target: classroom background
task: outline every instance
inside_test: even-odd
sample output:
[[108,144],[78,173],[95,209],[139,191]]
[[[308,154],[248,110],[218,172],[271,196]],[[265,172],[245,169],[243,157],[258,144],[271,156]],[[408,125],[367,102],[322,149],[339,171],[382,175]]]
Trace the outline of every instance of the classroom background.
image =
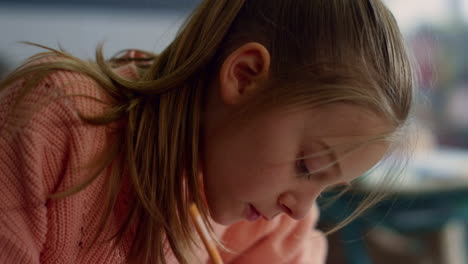
[[[395,183],[384,188],[387,198],[345,228],[330,236],[328,264],[376,264],[399,263],[424,264],[468,264],[468,233],[467,229],[468,217],[468,0],[384,0],[393,12],[401,27],[411,53],[419,69],[419,79],[417,83],[419,91],[416,113],[416,143],[411,161]],[[104,42],[105,56],[111,56],[122,49],[135,48],[158,52],[172,40],[187,14],[200,0],[0,0],[0,77],[5,74],[39,49],[18,43],[21,41],[29,41],[57,48],[61,46],[71,53],[82,58],[93,58],[97,43]],[[323,206],[320,227],[325,230],[345,217],[386,174],[383,166],[367,174],[351,191],[328,206]]]

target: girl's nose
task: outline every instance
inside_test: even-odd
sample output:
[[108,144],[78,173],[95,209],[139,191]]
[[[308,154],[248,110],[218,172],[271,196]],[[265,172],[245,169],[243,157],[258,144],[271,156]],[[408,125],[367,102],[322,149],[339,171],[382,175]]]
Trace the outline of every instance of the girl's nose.
[[303,219],[309,212],[313,205],[318,195],[314,194],[310,194],[303,196],[296,195],[293,193],[289,192],[281,195],[278,200],[278,204],[283,211],[291,217],[297,220]]

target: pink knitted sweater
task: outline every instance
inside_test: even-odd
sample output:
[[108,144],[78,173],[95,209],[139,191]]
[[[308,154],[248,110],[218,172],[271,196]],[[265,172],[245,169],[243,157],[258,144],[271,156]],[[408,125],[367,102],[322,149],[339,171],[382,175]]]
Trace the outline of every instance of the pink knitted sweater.
[[[127,238],[113,250],[111,242],[101,242],[93,246],[90,251],[85,250],[93,238],[102,209],[103,191],[105,187],[104,177],[100,177],[88,187],[79,193],[61,200],[47,200],[47,194],[65,190],[87,179],[87,170],[84,166],[92,161],[112,143],[110,130],[105,127],[95,127],[82,123],[76,112],[95,114],[103,111],[104,106],[96,101],[80,97],[67,97],[63,95],[84,94],[106,100],[106,96],[94,81],[81,74],[64,71],[57,71],[49,76],[22,99],[18,105],[13,104],[23,83],[20,81],[0,93],[0,263],[74,263],[113,264],[124,263],[131,239]],[[326,243],[322,234],[313,228],[319,213],[315,207],[303,221],[295,221],[286,216],[278,217],[270,222],[262,220],[253,223],[243,222],[227,227],[215,226],[218,234],[235,253],[220,252],[226,263],[279,263],[324,263],[326,252]],[[105,234],[112,234],[118,225],[125,208],[125,195],[122,193],[110,222],[105,228]],[[136,70],[133,65],[119,67],[118,73],[128,77],[136,77]],[[199,256],[202,263],[209,262],[206,252],[202,249]],[[178,263],[169,250],[167,258],[170,263]]]

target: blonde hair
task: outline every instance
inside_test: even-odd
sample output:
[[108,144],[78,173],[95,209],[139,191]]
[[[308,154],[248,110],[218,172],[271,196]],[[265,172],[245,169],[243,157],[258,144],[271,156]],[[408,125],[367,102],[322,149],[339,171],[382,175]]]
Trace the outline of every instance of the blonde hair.
[[64,52],[53,50],[32,59],[58,54],[60,60],[20,68],[0,84],[2,88],[21,78],[28,77],[25,93],[52,71],[63,69],[84,73],[99,83],[112,98],[114,103],[108,112],[100,116],[80,116],[86,122],[96,125],[104,125],[123,119],[127,124],[121,134],[122,146],[111,150],[102,160],[97,173],[86,182],[64,193],[50,196],[57,199],[78,192],[92,182],[107,165],[120,154],[126,162],[109,175],[105,216],[102,220],[100,231],[110,216],[124,176],[128,176],[134,196],[128,215],[115,237],[117,242],[134,226],[135,236],[128,258],[129,263],[165,263],[165,238],[180,263],[188,263],[193,243],[196,239],[188,215],[188,201],[193,201],[200,209],[204,220],[208,223],[208,212],[205,205],[199,174],[201,115],[209,84],[216,80],[216,72],[223,61],[234,49],[247,42],[262,43],[270,52],[272,60],[270,88],[259,94],[248,108],[256,111],[280,107],[317,107],[324,104],[340,102],[356,104],[372,110],[391,122],[396,129],[404,124],[409,115],[412,99],[412,74],[401,36],[394,18],[380,0],[204,0],[191,15],[174,40],[161,54],[153,56],[151,66],[141,69],[142,75],[139,80],[129,80],[115,74],[111,62],[105,60],[99,46],[95,64],[84,62]]

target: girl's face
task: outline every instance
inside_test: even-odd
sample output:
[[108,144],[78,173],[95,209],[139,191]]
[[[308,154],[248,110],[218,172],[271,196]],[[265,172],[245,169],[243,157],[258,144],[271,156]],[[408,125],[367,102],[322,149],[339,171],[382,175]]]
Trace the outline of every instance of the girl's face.
[[[227,225],[242,220],[253,221],[260,217],[271,219],[284,212],[297,220],[306,216],[318,196],[325,188],[339,184],[348,183],[368,170],[382,158],[388,147],[386,143],[382,141],[367,144],[350,153],[347,151],[350,144],[364,142],[373,136],[390,131],[389,126],[382,119],[358,106],[342,104],[335,104],[315,109],[296,111],[270,112],[242,122],[230,120],[222,111],[212,114],[204,127],[203,175],[205,192],[211,215],[214,221]],[[308,178],[297,176],[327,165],[337,160],[335,165]],[[321,156],[307,158],[302,161],[297,159],[328,149],[333,151]]]

